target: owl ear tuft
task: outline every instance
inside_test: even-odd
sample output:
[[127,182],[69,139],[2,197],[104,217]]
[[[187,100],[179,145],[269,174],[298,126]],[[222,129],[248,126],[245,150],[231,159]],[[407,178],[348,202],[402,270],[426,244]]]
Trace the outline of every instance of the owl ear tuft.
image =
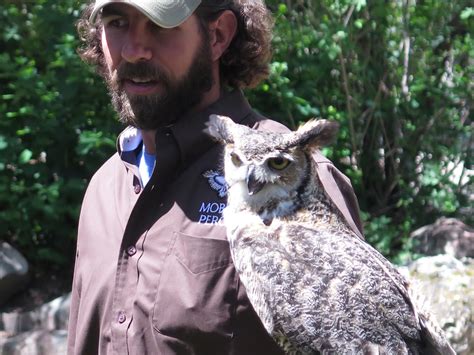
[[335,139],[340,126],[337,122],[323,119],[319,119],[317,120],[311,120],[299,127],[297,131],[292,133],[291,144],[293,146],[299,146],[306,149],[314,150],[331,144]]
[[233,127],[235,124],[229,117],[212,114],[209,118],[207,133],[212,137],[219,142],[223,144],[231,144],[235,141],[231,132]]

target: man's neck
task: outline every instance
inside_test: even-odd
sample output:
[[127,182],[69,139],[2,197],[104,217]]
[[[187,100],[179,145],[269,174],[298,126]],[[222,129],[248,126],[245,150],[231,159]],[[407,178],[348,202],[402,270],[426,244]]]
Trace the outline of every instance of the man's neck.
[[152,155],[156,155],[155,138],[156,130],[143,130],[142,133],[143,142],[145,150],[145,152]]
[[[200,103],[191,109],[190,112],[196,112],[200,111],[209,106],[215,102],[219,99],[221,94],[220,85],[213,85],[210,91],[206,93]],[[156,155],[156,149],[155,140],[156,130],[142,130],[143,141],[146,153]]]

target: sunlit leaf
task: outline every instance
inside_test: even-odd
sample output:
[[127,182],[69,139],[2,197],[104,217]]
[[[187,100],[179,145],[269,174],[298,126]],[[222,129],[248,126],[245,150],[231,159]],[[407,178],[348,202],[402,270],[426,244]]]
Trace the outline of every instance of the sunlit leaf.
[[31,150],[27,149],[24,149],[20,154],[19,158],[19,162],[22,164],[29,162],[32,157],[33,154]]

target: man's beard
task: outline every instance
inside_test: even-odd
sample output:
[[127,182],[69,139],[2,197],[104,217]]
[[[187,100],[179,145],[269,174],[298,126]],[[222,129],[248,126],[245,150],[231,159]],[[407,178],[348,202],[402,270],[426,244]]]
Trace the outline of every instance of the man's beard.
[[[172,124],[182,115],[198,104],[202,99],[205,93],[209,91],[213,85],[212,70],[212,63],[209,43],[204,36],[203,40],[187,73],[179,80],[172,80],[158,68],[148,62],[134,63],[125,62],[118,67],[117,71],[112,74],[107,73],[105,79],[115,109],[119,115],[119,119],[122,123],[146,130],[152,130]],[[123,79],[132,79],[153,80],[160,84],[163,89],[162,93],[151,95],[138,95],[128,96],[123,88]]]

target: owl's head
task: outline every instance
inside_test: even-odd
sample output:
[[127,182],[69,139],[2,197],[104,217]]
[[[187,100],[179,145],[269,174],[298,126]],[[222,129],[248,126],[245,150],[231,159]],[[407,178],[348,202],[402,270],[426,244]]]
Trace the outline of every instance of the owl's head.
[[338,124],[332,121],[324,120],[312,120],[299,127],[297,131],[286,133],[279,133],[256,130],[233,122],[230,118],[223,116],[211,115],[209,125],[209,134],[225,146],[225,156],[224,161],[225,177],[229,187],[229,199],[240,196],[241,203],[246,203],[253,209],[260,209],[264,202],[287,199],[295,196],[312,174],[311,153],[315,150],[330,143],[334,138],[338,129]]

